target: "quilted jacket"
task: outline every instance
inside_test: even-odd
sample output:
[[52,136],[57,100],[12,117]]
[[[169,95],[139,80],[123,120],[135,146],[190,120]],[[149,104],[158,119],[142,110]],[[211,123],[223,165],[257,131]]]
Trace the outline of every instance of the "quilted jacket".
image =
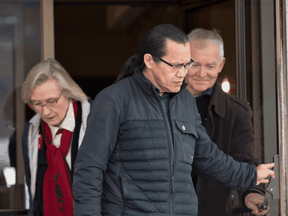
[[[160,104],[160,97],[149,80],[145,78],[141,72],[135,71],[134,75],[126,78],[108,87],[98,94],[93,103],[88,119],[86,132],[76,158],[73,184],[74,206],[75,215],[112,216],[196,216],[198,203],[191,176],[192,166],[202,176],[206,176],[230,188],[237,189],[244,189],[254,187],[256,183],[257,174],[255,166],[237,162],[218,149],[208,136],[201,122],[194,98],[184,85],[179,93],[173,95],[169,105],[171,124],[172,136],[169,136],[169,123]],[[194,107],[192,113],[190,107]]]

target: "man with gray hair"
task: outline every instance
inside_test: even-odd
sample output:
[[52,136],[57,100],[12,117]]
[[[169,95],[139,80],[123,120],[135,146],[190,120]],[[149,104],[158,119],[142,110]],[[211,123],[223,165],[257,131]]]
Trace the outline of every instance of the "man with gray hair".
[[58,216],[62,215],[69,216],[74,216],[73,205],[73,198],[71,189],[74,166],[75,159],[86,129],[87,118],[90,111],[90,104],[87,99],[87,97],[81,89],[73,80],[62,66],[55,59],[49,59],[39,63],[31,69],[22,87],[22,93],[23,101],[37,113],[30,121],[25,124],[22,140],[22,144],[26,177],[26,181],[28,188],[30,199],[30,204],[29,215],[37,216],[48,215]]
[[[200,29],[195,29],[188,34],[191,51],[191,57],[194,61],[193,65],[188,71],[184,81],[189,85],[186,88],[194,95],[199,112],[201,116],[202,123],[212,141],[217,144],[218,148],[235,159],[240,162],[246,162],[250,164],[258,165],[258,161],[254,156],[254,139],[252,121],[252,111],[249,105],[238,98],[225,93],[221,88],[217,80],[218,74],[222,71],[225,62],[224,51],[224,44],[220,35],[215,31]],[[202,178],[200,174],[193,172],[192,176],[199,202],[199,216],[220,216],[232,214],[232,209],[231,190],[209,179]],[[253,189],[245,191],[238,191],[240,195],[243,206],[250,208],[255,215],[264,215],[267,211],[259,211],[258,207],[263,203],[264,197],[263,185]]]

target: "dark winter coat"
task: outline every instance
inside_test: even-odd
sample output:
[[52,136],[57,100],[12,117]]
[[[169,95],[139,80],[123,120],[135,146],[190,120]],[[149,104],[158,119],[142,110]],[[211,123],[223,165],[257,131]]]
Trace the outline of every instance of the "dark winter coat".
[[173,96],[169,104],[172,135],[170,140],[168,121],[161,106],[159,95],[149,80],[145,78],[141,72],[136,71],[133,75],[118,82],[100,92],[93,102],[85,135],[76,159],[73,185],[74,205],[75,215],[112,216],[197,216],[198,203],[191,176],[193,162],[194,169],[203,175],[209,175],[211,179],[231,188],[250,188],[256,185],[257,174],[255,166],[237,162],[219,150],[215,144],[211,142],[204,128],[201,124],[200,116],[197,110],[195,100],[191,93],[183,87],[181,91]]
[[[218,148],[235,159],[240,162],[246,162],[250,164],[258,165],[258,160],[254,158],[254,139],[252,121],[252,111],[249,105],[245,102],[236,97],[229,95],[222,91],[220,86],[217,82],[214,86],[213,93],[208,107],[207,118],[206,116],[205,127],[207,133],[213,142],[217,144]],[[232,202],[231,199],[231,191],[230,189],[218,184],[212,180],[198,177],[196,186],[195,186],[199,201],[199,216],[218,216],[231,215]],[[255,191],[256,193],[261,191]]]

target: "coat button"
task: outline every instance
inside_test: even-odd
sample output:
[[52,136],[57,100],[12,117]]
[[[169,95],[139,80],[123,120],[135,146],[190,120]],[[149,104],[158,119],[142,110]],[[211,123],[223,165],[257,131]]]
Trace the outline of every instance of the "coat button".
[[185,126],[183,124],[182,128],[185,132],[186,129]]

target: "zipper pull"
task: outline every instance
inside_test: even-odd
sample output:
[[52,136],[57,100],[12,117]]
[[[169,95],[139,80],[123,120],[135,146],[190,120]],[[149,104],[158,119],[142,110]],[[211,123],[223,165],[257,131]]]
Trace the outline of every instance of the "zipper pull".
[[174,177],[172,175],[171,181],[171,185],[172,193],[175,193],[174,186]]

